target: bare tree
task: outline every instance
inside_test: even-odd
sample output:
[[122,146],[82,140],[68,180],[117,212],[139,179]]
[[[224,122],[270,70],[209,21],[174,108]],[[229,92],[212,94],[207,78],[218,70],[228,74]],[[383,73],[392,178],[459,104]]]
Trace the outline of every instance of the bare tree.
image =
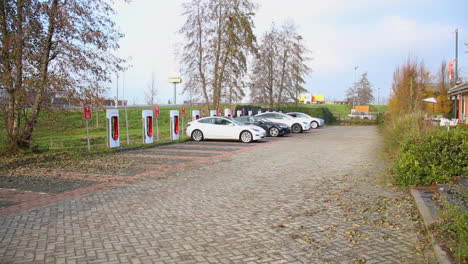
[[104,0],[19,0],[15,1],[0,1],[0,87],[7,91],[6,116],[6,129],[8,136],[11,150],[29,146],[32,135],[38,121],[39,114],[47,101],[50,97],[86,89],[96,83],[109,81],[109,74],[119,67],[121,60],[113,55],[112,51],[118,48],[117,40],[122,36],[116,29],[111,17],[113,13],[112,7]]
[[206,102],[211,102],[217,108],[224,98],[231,102],[244,96],[243,89],[245,85],[243,78],[247,71],[247,58],[248,54],[255,51],[255,36],[252,32],[254,11],[257,6],[249,0],[192,0],[184,4],[184,15],[188,18],[180,31],[185,37],[185,44],[182,51],[181,62],[183,70],[183,76],[187,81],[184,86],[186,91],[190,90],[194,94],[201,94]]
[[431,85],[431,76],[424,63],[419,61],[416,59],[408,59],[406,63],[396,69],[393,76],[392,93],[389,103],[389,110],[396,114],[403,113],[412,113],[422,109],[422,105],[421,101],[426,94],[426,92]]
[[437,108],[436,112],[439,112],[448,113],[451,111],[452,107],[452,102],[449,98],[449,95],[450,96],[448,92],[451,87],[450,82],[448,76],[447,68],[447,64],[446,61],[442,61],[437,76],[437,85],[436,83],[434,98],[435,96],[438,103],[436,104]]
[[279,43],[280,39],[279,34],[273,23],[270,30],[263,35],[257,56],[254,58],[252,73],[250,77],[251,81],[250,87],[252,91],[250,95],[252,102],[273,106],[275,101],[275,97],[277,77],[277,62],[276,58],[279,48]]
[[155,77],[153,72],[151,75],[151,82],[148,86],[147,90],[145,93],[146,103],[149,105],[154,106],[157,93],[157,89],[155,85]]
[[263,35],[258,55],[254,60],[252,73],[250,77],[251,81],[251,97],[254,102],[263,103],[268,103],[272,108],[274,104],[280,104],[290,99],[297,100],[298,94],[307,90],[302,86],[305,82],[305,76],[311,72],[311,70],[306,63],[311,59],[307,56],[309,52],[301,42],[302,38],[297,32],[296,26],[292,22],[284,24],[278,31],[273,23],[269,31]]
[[182,53],[181,62],[184,66],[182,72],[185,81],[184,84],[184,92],[188,92],[191,94],[200,94],[207,105],[210,102],[209,79],[209,44],[208,40],[210,34],[208,25],[208,2],[204,0],[194,0],[183,4],[184,14],[187,19],[180,31],[184,36],[186,40]]
[[374,102],[374,98],[373,93],[372,86],[367,76],[367,72],[366,72],[361,75],[361,76],[360,80],[358,82],[354,83],[354,85],[348,89],[346,93],[347,101],[353,103],[353,105],[368,105]]

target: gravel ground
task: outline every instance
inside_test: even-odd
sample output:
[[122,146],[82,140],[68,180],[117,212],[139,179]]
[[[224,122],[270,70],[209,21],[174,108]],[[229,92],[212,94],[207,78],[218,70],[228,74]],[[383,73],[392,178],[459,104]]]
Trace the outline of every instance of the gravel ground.
[[163,175],[155,175],[137,183],[98,192],[72,200],[64,201],[14,215],[0,218],[0,263],[32,262],[71,263],[431,263],[422,253],[415,226],[419,223],[414,218],[414,206],[408,194],[393,191],[378,184],[377,180],[386,168],[379,155],[382,143],[376,127],[327,127],[306,133],[289,137],[271,144],[260,144],[256,147],[217,162],[200,164]]

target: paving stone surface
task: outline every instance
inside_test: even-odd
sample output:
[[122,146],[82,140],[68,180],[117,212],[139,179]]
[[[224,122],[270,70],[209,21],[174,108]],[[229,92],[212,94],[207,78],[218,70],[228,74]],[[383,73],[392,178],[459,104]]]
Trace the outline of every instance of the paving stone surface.
[[60,202],[13,215],[0,217],[0,263],[387,263],[428,263],[417,249],[419,245],[411,216],[412,205],[407,194],[392,191],[377,184],[375,180],[385,167],[378,154],[381,148],[377,127],[326,127],[309,133],[297,135],[270,144],[262,145],[211,163],[200,164],[168,173],[164,178],[147,176],[145,180],[111,189],[103,190],[74,199]]
[[42,192],[49,193],[60,193],[76,189],[81,187],[85,187],[96,183],[98,183],[94,181],[90,181],[74,179],[47,178],[31,176],[14,175],[14,176],[5,175],[1,175],[0,178],[2,179],[0,183],[0,188],[15,188],[26,191]]
[[238,148],[232,148],[209,146],[197,146],[189,145],[179,144],[177,145],[160,147],[160,149],[179,150],[190,150],[209,151],[224,152],[229,151],[227,152],[236,151],[240,149]]

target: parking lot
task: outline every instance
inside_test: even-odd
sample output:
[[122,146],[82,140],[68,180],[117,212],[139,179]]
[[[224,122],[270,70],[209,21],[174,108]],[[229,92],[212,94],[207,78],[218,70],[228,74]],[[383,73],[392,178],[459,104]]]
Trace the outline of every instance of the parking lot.
[[[0,263],[44,262],[57,263],[429,263],[420,248],[416,231],[411,199],[405,194],[381,185],[378,180],[386,168],[380,156],[381,143],[377,127],[327,127],[305,133],[248,144],[222,141],[190,142],[122,153],[114,159],[128,162],[120,170],[99,172],[84,169],[68,172],[82,175],[82,181],[89,183],[74,190],[55,194],[22,190],[1,190],[2,200],[18,203],[1,209],[0,226]],[[24,193],[43,197],[42,202],[19,199]],[[107,177],[112,177],[111,185],[102,181]]]

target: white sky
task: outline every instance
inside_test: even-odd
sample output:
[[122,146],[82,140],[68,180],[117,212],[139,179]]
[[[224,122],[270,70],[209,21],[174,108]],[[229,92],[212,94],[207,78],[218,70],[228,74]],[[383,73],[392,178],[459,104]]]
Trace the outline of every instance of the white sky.
[[[306,88],[312,93],[323,93],[327,99],[343,100],[345,91],[354,81],[354,67],[358,66],[357,75],[368,72],[369,78],[375,89],[380,88],[380,98],[389,96],[393,70],[409,57],[417,57],[423,60],[434,73],[444,59],[448,61],[454,57],[454,29],[459,27],[459,64],[461,76],[468,77],[468,66],[466,50],[462,43],[468,42],[468,24],[464,10],[468,10],[468,1],[464,0],[439,1],[433,0],[298,0],[259,0],[260,7],[254,19],[258,39],[269,28],[272,22],[278,25],[292,19],[299,27],[299,31],[310,50],[314,59],[310,65],[314,72],[307,79]],[[128,4],[122,3],[116,4],[117,16],[116,21],[125,36],[121,41],[120,57],[131,57],[132,68],[125,73],[125,97],[132,103],[144,103],[145,91],[150,83],[151,73],[156,74],[158,93],[157,102],[164,104],[172,98],[173,86],[165,81],[169,77],[179,75],[179,66],[174,54],[182,39],[177,32],[184,22],[181,6],[183,0],[134,0]],[[115,97],[116,84],[112,83],[108,96]],[[122,75],[119,80],[120,98],[122,94],[123,80]],[[177,103],[181,103],[184,97],[179,90]]]

